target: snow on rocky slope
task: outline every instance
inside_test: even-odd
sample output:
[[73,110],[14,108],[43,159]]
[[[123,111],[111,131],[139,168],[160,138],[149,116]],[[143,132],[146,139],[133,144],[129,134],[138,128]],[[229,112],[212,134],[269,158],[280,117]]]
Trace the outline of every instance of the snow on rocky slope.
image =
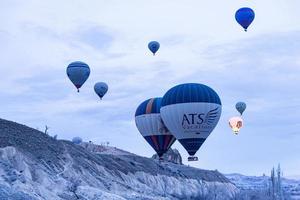
[[237,192],[237,188],[224,176],[220,173],[216,171],[203,170],[182,165],[164,162],[160,163],[156,160],[138,156],[130,153],[126,153],[110,147],[106,150],[97,150],[93,152],[82,146],[73,144],[69,141],[57,140],[37,130],[9,121],[0,119],[0,200],[38,200],[42,199],[57,200],[67,199],[66,200],[78,199],[89,200],[134,200],[132,199],[144,200],[215,199],[223,200],[230,199]]
[[116,147],[112,147],[104,144],[101,145],[95,144],[91,142],[81,142],[83,143],[78,144],[83,147],[90,152],[98,154],[102,154],[117,155],[135,155],[131,153],[117,148]]
[[[270,182],[270,177],[268,176],[246,176],[239,174],[229,174],[225,176],[240,189],[243,190],[253,191],[257,191],[268,190],[268,189]],[[300,180],[292,179],[282,178],[282,184],[283,192],[292,199],[295,200],[300,200]]]

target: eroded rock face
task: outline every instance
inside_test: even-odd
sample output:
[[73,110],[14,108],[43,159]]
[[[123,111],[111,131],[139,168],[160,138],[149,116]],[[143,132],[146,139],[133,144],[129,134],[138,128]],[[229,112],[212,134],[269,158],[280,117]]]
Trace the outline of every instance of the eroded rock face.
[[[69,141],[56,140],[49,136],[37,130],[12,122],[0,119],[0,199],[20,199],[24,200],[33,199],[65,199],[69,200],[74,199],[103,199],[130,200],[132,199],[147,200],[206,199],[210,198],[224,200],[229,199],[236,193],[237,189],[230,181],[219,172],[199,169],[176,164],[169,162],[164,162],[160,163],[156,160],[143,157],[111,147],[86,145],[87,147],[74,144]],[[174,162],[181,164],[180,154],[173,150]]]
[[[172,162],[170,163],[178,164],[182,165],[182,158],[178,150],[177,149],[173,149],[171,148],[162,156],[163,160],[163,161]],[[160,157],[156,154],[155,154],[151,157],[154,159],[158,160],[159,158]]]

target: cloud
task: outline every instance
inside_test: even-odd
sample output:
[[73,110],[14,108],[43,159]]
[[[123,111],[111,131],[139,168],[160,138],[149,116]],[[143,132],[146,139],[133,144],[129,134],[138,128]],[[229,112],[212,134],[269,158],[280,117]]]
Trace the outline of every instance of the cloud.
[[96,26],[91,26],[93,27],[87,26],[89,27],[83,27],[78,30],[79,34],[79,40],[80,40],[85,43],[86,43],[94,48],[98,50],[106,50],[110,46],[114,39],[112,33],[109,33],[109,31],[102,27]]

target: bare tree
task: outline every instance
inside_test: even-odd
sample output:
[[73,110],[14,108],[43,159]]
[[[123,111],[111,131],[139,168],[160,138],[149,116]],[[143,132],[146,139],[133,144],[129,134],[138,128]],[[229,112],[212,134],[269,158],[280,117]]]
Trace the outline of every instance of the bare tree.
[[282,194],[282,185],[281,181],[282,183],[281,179],[282,175],[280,164],[278,164],[277,173],[277,191],[279,199],[280,200],[282,200],[283,195]]
[[48,130],[51,128],[49,127],[46,125],[45,124],[45,128],[44,133],[47,134],[48,134]]
[[275,183],[276,185],[275,180],[276,182],[275,175],[275,171],[274,166],[271,171],[271,193],[272,199],[275,199],[275,186],[276,188]]

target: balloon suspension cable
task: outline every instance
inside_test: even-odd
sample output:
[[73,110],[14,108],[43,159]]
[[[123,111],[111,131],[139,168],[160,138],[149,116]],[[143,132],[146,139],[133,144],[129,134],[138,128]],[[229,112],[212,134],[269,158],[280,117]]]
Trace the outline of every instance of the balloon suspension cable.
[[100,100],[102,100],[102,97],[100,97]]
[[155,56],[155,53],[153,53],[153,56]]

